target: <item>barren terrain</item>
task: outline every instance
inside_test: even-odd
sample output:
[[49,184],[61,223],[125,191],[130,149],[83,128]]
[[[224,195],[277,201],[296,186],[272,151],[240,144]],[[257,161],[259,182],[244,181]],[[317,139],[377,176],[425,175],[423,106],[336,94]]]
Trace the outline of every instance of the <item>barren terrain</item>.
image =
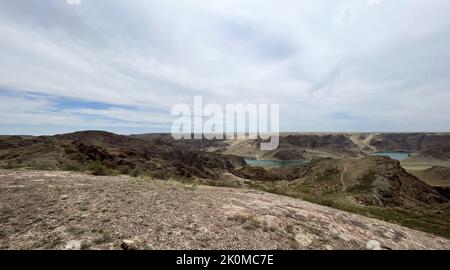
[[142,249],[362,249],[378,247],[377,242],[384,249],[450,249],[449,240],[389,223],[348,213],[296,199],[252,190],[190,185],[168,180],[155,180],[125,176],[93,176],[75,172],[12,170],[0,170],[0,249],[61,249],[70,248],[95,249],[119,249],[124,246]]

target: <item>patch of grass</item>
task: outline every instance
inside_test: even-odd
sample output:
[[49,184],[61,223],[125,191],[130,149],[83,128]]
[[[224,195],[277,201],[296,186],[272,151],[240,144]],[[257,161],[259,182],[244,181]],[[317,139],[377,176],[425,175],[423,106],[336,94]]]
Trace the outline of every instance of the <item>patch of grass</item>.
[[[86,204],[84,205],[82,205],[77,209],[83,212],[88,211],[89,210],[89,206]],[[80,215],[79,217],[81,217]]]
[[240,223],[244,223],[248,221],[250,218],[249,216],[243,215],[233,215],[235,216],[231,216],[227,218],[228,220],[233,221]]
[[103,223],[107,223],[111,222],[111,218],[107,217],[108,218],[103,218],[102,221]]
[[30,165],[30,168],[37,170],[41,170],[46,171],[50,170],[54,170],[57,168],[54,165],[50,164],[41,163],[38,163]]
[[137,177],[143,173],[141,171],[137,169],[132,169],[134,170],[128,171],[130,172],[126,173],[132,177]]
[[48,237],[42,239],[38,245],[39,246],[44,248],[45,249],[52,249],[63,243],[63,238],[59,235],[55,234],[57,235],[51,235]]
[[243,187],[237,183],[234,182],[217,179],[213,180],[207,179],[192,178],[186,177],[170,177],[169,181],[170,180],[183,183],[184,184],[192,185],[195,188],[202,185],[205,186],[223,187],[236,188]]
[[90,244],[88,242],[84,241],[82,241],[81,246],[81,250],[88,250],[90,248]]
[[375,181],[376,177],[374,173],[374,172],[371,171],[365,175],[360,179],[359,184],[355,186],[348,189],[348,192],[361,193],[367,193],[371,191],[373,182]]
[[250,216],[238,214],[234,216],[228,217],[228,220],[234,221],[238,223],[243,224],[243,229],[248,230],[255,230],[259,228],[260,226],[260,224]]
[[67,231],[68,232],[74,236],[80,236],[84,234],[84,229],[77,227],[72,226],[68,228]]
[[61,164],[63,165],[59,165],[59,168],[64,171],[83,171],[83,168],[80,166],[76,164]]
[[346,211],[355,213],[379,219],[389,222],[396,223],[406,227],[427,232],[436,235],[442,236],[450,239],[450,216],[444,213],[439,214],[430,212],[426,210],[420,210],[416,211],[387,207],[367,207],[343,205],[338,205],[336,208]]
[[2,239],[7,236],[7,232],[5,230],[1,229],[0,230],[0,239]]
[[111,232],[107,230],[101,230],[100,234],[102,235],[96,239],[95,239],[94,243],[97,244],[102,244],[109,243],[113,241],[113,236]]
[[194,184],[189,186],[187,184],[184,188],[184,189],[190,191],[195,191],[196,190],[198,185]]
[[255,230],[259,228],[260,226],[260,224],[255,221],[256,220],[251,219],[246,223],[244,224],[243,229],[248,230]]
[[147,175],[155,179],[168,180],[170,180],[172,177],[172,175],[168,173],[163,170],[157,170],[159,171],[149,172],[145,175]]
[[146,250],[153,250],[155,249],[151,246],[147,244],[146,244],[143,249]]
[[94,161],[88,165],[86,169],[93,175],[98,176],[102,176],[113,175],[114,173],[114,171],[107,167],[99,161]]
[[24,167],[19,164],[13,163],[6,163],[8,164],[4,164],[0,165],[0,168],[3,169],[18,169]]
[[340,171],[335,168],[330,168],[328,169],[327,169],[321,173],[316,174],[315,177],[315,181],[317,182],[328,181],[329,179],[333,179],[335,176],[336,178]]

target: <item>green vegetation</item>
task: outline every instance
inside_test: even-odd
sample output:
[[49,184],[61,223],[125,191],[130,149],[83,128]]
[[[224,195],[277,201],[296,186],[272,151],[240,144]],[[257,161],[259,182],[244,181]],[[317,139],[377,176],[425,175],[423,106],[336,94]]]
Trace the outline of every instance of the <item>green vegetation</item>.
[[372,171],[370,171],[360,179],[359,184],[355,186],[348,189],[348,192],[359,193],[366,193],[371,191],[373,182],[375,181],[376,177],[374,172]]
[[[406,209],[398,207],[387,207],[367,206],[355,203],[349,197],[362,194],[369,194],[376,179],[376,174],[370,171],[359,179],[359,184],[351,187],[342,193],[339,179],[341,172],[333,167],[311,175],[309,181],[274,181],[242,183],[217,179],[209,180],[191,177],[174,176],[163,170],[151,172],[139,167],[131,168],[125,166],[115,169],[109,167],[100,161],[95,161],[83,166],[79,165],[64,164],[57,166],[47,163],[35,163],[27,166],[11,163],[2,164],[0,167],[6,169],[29,168],[40,170],[53,170],[57,167],[62,170],[79,171],[86,171],[94,175],[102,176],[124,174],[146,181],[155,179],[180,182],[192,186],[186,189],[194,189],[199,185],[236,188],[250,188],[276,194],[297,198],[314,203],[353,213],[390,222],[445,237],[450,239],[450,203],[428,207]],[[108,232],[95,241],[108,241]],[[85,207],[81,206],[79,211],[87,211]]]
[[78,237],[84,234],[84,229],[79,227],[69,226],[71,227],[67,228],[67,232],[68,232],[73,235]]
[[0,165],[0,168],[3,169],[15,169],[22,168],[23,166],[23,165],[12,163],[6,163],[8,164],[4,164]]
[[154,248],[150,245],[146,244],[143,249],[143,250],[147,251],[154,250]]
[[244,225],[243,228],[246,230],[254,230],[260,227],[260,224],[250,216],[242,215],[234,215],[236,216],[229,217],[228,220],[231,220],[240,223]]
[[340,171],[335,168],[329,168],[324,171],[316,174],[314,178],[315,180],[315,182],[319,182],[328,181],[331,179],[332,179],[338,175]]
[[88,242],[84,241],[82,241],[81,246],[81,250],[88,250],[90,248],[90,244]]
[[42,248],[47,249],[53,249],[55,248],[63,243],[63,239],[61,235],[57,234],[56,234],[49,237],[41,239],[37,245]]
[[[255,181],[250,184],[243,185],[245,187],[271,193],[301,199],[313,203],[322,205],[344,211],[382,220],[418,230],[445,237],[450,239],[450,203],[439,206],[439,210],[425,209],[407,209],[396,207],[382,207],[359,205],[348,199],[348,197],[357,194],[357,192],[368,192],[375,177],[373,173],[369,173],[361,180],[361,185],[342,193],[329,191],[322,194],[315,194],[308,185],[283,181],[269,182],[259,182]],[[175,181],[195,186],[200,185],[237,188],[242,188],[243,186],[232,182],[221,180],[208,180],[193,178],[171,178],[167,181]],[[336,173],[330,171],[326,175],[333,175]],[[147,177],[148,180],[159,178]],[[248,221],[247,217],[244,221]]]
[[111,175],[114,174],[114,171],[108,168],[103,164],[99,161],[94,161],[87,166],[87,170],[91,172],[92,175],[101,176]]
[[4,238],[7,234],[7,232],[2,229],[0,229],[0,239]]
[[100,230],[99,233],[100,233],[100,237],[96,238],[94,242],[96,244],[102,244],[109,243],[113,241],[113,236],[111,232],[107,230]]
[[[437,206],[440,210],[432,209],[407,209],[395,207],[382,207],[359,205],[346,198],[355,192],[355,188],[351,192],[339,194],[335,193],[315,195],[301,188],[297,188],[292,184],[288,184],[273,182],[255,182],[250,187],[254,189],[261,190],[266,192],[298,198],[306,201],[365,216],[378,219],[397,224],[414,229],[445,237],[450,239],[450,203]],[[363,191],[370,186],[365,184],[373,182],[373,175],[369,174],[363,181],[362,187],[357,187]]]

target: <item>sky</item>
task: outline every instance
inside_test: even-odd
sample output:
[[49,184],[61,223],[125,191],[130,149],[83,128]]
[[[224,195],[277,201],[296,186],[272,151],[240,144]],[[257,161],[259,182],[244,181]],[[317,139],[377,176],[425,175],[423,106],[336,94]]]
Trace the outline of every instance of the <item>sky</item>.
[[192,104],[195,96],[203,96],[203,103],[232,104],[280,104],[280,131],[410,132],[415,131],[450,131],[450,1],[446,0],[270,0],[158,0],[0,0],[0,134],[26,134],[39,135],[98,129],[124,134],[155,132],[169,132],[174,118],[169,114],[173,105],[180,103]]

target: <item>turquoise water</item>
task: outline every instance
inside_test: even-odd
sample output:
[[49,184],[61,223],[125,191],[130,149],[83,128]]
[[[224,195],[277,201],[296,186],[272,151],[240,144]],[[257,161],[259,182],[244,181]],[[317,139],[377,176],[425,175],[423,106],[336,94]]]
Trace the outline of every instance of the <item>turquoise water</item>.
[[[308,161],[304,160],[289,160],[285,161],[281,160],[261,160],[249,159],[245,159],[245,161],[248,165],[252,166],[273,167],[284,167],[296,165],[302,165],[308,163]],[[391,158],[397,160],[401,161],[407,159],[410,155],[410,153],[406,152],[378,152],[370,154],[370,156],[386,156]]]
[[372,156],[386,156],[391,158],[392,159],[398,160],[401,161],[406,159],[409,157],[410,153],[406,152],[379,152],[370,154]]
[[286,167],[288,166],[305,164],[308,162],[304,160],[290,160],[286,161],[278,160],[261,160],[245,159],[245,161],[248,165],[253,166],[259,166],[278,167]]

